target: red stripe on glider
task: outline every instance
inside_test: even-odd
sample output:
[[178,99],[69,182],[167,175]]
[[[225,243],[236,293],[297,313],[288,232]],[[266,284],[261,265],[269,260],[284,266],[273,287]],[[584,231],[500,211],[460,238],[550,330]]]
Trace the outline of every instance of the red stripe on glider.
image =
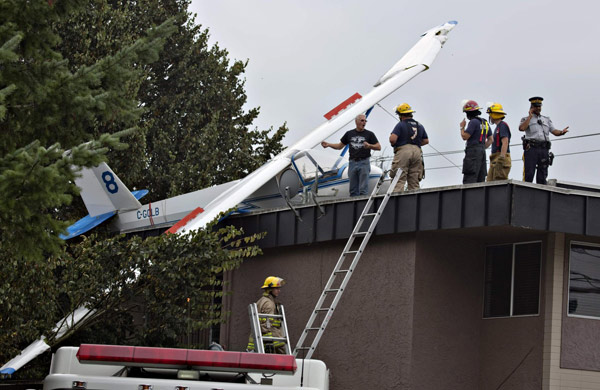
[[340,112],[345,109],[349,106],[354,103],[362,97],[359,93],[356,93],[333,109],[324,115],[324,117],[328,120],[330,120]]
[[170,234],[175,233],[181,228],[186,225],[189,221],[195,218],[196,216],[204,211],[205,210],[200,207],[198,207],[195,209],[187,215],[165,232],[165,234]]

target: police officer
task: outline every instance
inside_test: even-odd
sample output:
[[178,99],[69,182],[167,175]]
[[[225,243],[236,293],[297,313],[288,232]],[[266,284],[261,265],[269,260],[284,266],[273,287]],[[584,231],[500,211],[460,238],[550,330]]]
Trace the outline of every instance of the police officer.
[[492,136],[489,127],[489,123],[484,119],[480,117],[481,113],[480,108],[477,102],[473,100],[469,100],[463,106],[463,111],[469,120],[468,126],[464,118],[460,124],[460,131],[462,139],[466,141],[465,153],[465,157],[463,161],[463,184],[480,182],[484,182],[487,173],[486,164],[486,156],[485,149],[491,145],[492,141]]
[[[280,304],[277,298],[280,294],[281,288],[285,283],[284,279],[274,276],[270,276],[265,279],[262,287],[263,293],[261,297],[256,303],[258,313],[264,314],[279,315],[281,314]],[[260,326],[262,335],[268,337],[284,337],[284,333],[281,327],[282,325],[280,319],[260,318]],[[285,343],[281,341],[276,340],[271,342],[265,342],[265,353],[286,354],[285,347]],[[254,338],[250,334],[247,351],[255,351]]]
[[541,110],[543,98],[537,96],[529,99],[531,104],[528,117],[522,117],[519,127],[519,131],[524,131],[523,142],[524,153],[523,157],[524,163],[524,175],[523,180],[529,182],[533,182],[533,176],[536,175],[536,183],[543,184],[547,183],[548,166],[551,165],[551,159],[549,134],[551,133],[556,136],[562,136],[568,132],[568,126],[561,130],[556,129],[549,117],[541,115]]
[[398,168],[402,170],[401,175],[393,192],[399,192],[404,191],[405,184],[408,182],[407,189],[412,190],[419,189],[419,181],[423,178],[424,172],[421,147],[429,143],[428,136],[423,126],[412,118],[414,111],[408,103],[403,103],[396,108],[396,113],[400,116],[400,121],[393,130],[389,138],[390,143],[394,150],[394,156],[390,176],[394,177]]

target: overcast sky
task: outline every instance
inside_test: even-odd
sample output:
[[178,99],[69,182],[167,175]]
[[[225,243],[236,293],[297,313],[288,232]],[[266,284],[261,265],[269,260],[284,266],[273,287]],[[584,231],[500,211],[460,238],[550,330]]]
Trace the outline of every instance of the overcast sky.
[[[211,41],[228,50],[232,59],[249,60],[246,74],[247,108],[260,106],[261,114],[254,124],[262,129],[287,123],[290,130],[284,142],[288,146],[325,121],[322,115],[356,92],[367,94],[377,80],[419,39],[420,34],[435,26],[451,20],[459,21],[430,70],[423,72],[382,102],[382,106],[391,113],[399,103],[407,102],[416,110],[415,119],[425,125],[431,144],[423,148],[426,155],[441,151],[460,151],[465,148],[459,132],[459,122],[465,117],[460,108],[463,99],[475,99],[482,107],[489,102],[500,102],[508,114],[506,120],[513,134],[511,144],[520,143],[519,120],[528,113],[528,98],[537,95],[544,97],[542,115],[548,115],[559,129],[569,126],[570,132],[562,138],[600,133],[595,115],[600,109],[600,52],[598,42],[598,14],[600,3],[593,1],[506,0],[499,2],[448,1],[328,0],[192,0],[191,11],[197,13],[197,22],[210,31]],[[557,156],[548,176],[563,181],[600,185],[597,163],[600,152],[566,155],[570,153],[600,150],[600,135],[566,140],[553,136],[552,150]],[[462,183],[461,166],[464,152],[446,155],[449,160],[438,156],[426,158],[426,177],[421,187],[453,185]],[[367,128],[375,132],[381,143],[384,155],[392,155],[387,139],[397,120],[377,106],[370,115]],[[510,179],[522,180],[521,146],[511,146],[513,164]],[[328,140],[336,143],[349,126]]]

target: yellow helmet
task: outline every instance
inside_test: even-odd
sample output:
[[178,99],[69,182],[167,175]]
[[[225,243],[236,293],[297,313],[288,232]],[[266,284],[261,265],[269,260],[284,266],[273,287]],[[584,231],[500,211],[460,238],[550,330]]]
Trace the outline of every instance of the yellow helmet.
[[278,288],[282,287],[285,283],[285,280],[281,278],[273,276],[270,276],[265,279],[263,286],[261,288],[265,289],[266,288]]
[[401,105],[397,106],[396,110],[397,114],[403,115],[405,114],[409,114],[415,112],[408,103],[402,103]]
[[503,110],[503,106],[499,103],[494,103],[488,107],[487,112],[493,119],[502,119],[507,115]]

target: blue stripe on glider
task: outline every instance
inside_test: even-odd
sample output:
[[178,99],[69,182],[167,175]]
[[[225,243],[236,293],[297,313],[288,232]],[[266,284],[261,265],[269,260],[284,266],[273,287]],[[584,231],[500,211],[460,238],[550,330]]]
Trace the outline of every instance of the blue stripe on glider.
[[[67,240],[75,237],[87,232],[92,229],[96,227],[116,214],[116,211],[113,211],[93,217],[89,215],[79,220],[67,228],[67,235],[60,234],[59,237],[64,240]],[[139,200],[147,194],[148,194],[148,190],[142,190],[131,191],[135,198]]]

